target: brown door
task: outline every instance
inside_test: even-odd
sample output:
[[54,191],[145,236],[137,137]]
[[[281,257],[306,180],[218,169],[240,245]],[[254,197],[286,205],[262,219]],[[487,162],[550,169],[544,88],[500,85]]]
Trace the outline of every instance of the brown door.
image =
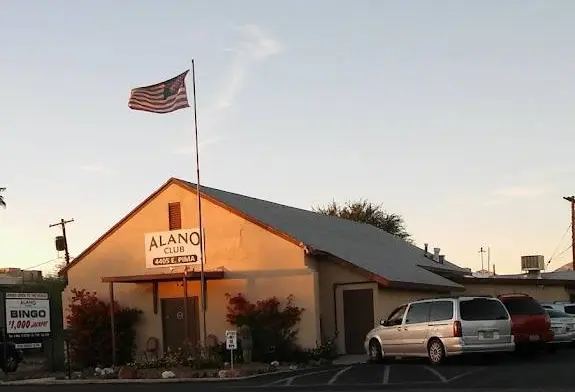
[[[166,298],[161,300],[161,304],[164,350],[165,352],[177,350],[184,347],[186,337],[185,335],[184,298]],[[197,346],[199,339],[199,314],[198,297],[189,297],[187,310],[188,314],[188,321],[187,326],[191,349],[194,350]]]
[[374,312],[373,289],[357,289],[355,290],[343,290],[343,312],[344,318],[345,348],[347,354],[361,354],[365,353],[364,344],[365,336],[374,326]]

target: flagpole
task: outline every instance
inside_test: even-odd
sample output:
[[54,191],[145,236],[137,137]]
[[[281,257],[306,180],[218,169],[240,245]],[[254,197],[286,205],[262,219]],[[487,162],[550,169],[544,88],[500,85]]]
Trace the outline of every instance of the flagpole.
[[204,252],[204,234],[202,216],[201,189],[200,180],[200,169],[199,148],[198,129],[197,110],[196,87],[195,62],[192,58],[192,79],[193,101],[194,122],[195,140],[196,170],[197,177],[196,186],[197,197],[198,217],[200,240],[200,256],[201,270],[200,274],[201,296],[201,304],[203,340],[203,347],[206,347],[207,332],[206,321],[206,290],[204,264],[205,257]]

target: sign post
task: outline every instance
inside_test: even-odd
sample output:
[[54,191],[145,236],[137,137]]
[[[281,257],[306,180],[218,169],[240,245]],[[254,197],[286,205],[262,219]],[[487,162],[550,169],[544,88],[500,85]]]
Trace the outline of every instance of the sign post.
[[231,361],[230,362],[232,371],[234,367],[234,350],[237,350],[237,331],[235,330],[228,330],[225,332],[226,340],[226,349],[230,350]]
[[73,335],[73,331],[70,329],[64,329],[65,346],[66,356],[66,370],[67,378],[71,380],[71,365],[70,346],[70,340]]

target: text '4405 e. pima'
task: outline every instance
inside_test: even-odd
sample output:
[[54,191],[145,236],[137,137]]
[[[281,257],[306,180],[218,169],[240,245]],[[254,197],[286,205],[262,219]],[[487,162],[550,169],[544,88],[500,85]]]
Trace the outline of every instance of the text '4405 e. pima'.
[[185,82],[185,78],[189,71],[185,72],[169,80],[149,86],[134,88],[131,92],[128,104],[130,109],[163,114],[172,112],[189,107]]

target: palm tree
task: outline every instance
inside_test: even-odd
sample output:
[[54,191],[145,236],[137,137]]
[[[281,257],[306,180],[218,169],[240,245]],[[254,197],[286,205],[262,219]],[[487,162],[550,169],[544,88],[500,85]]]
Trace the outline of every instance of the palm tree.
[[375,204],[366,200],[359,200],[354,202],[347,202],[343,205],[339,205],[334,201],[323,207],[317,207],[313,208],[314,211],[323,214],[333,216],[373,225],[378,228],[407,241],[411,242],[411,237],[406,229],[403,217],[397,214],[387,213],[381,204]]
[[6,188],[4,187],[0,187],[0,207],[6,208],[6,203],[2,194],[2,193],[6,191]]

